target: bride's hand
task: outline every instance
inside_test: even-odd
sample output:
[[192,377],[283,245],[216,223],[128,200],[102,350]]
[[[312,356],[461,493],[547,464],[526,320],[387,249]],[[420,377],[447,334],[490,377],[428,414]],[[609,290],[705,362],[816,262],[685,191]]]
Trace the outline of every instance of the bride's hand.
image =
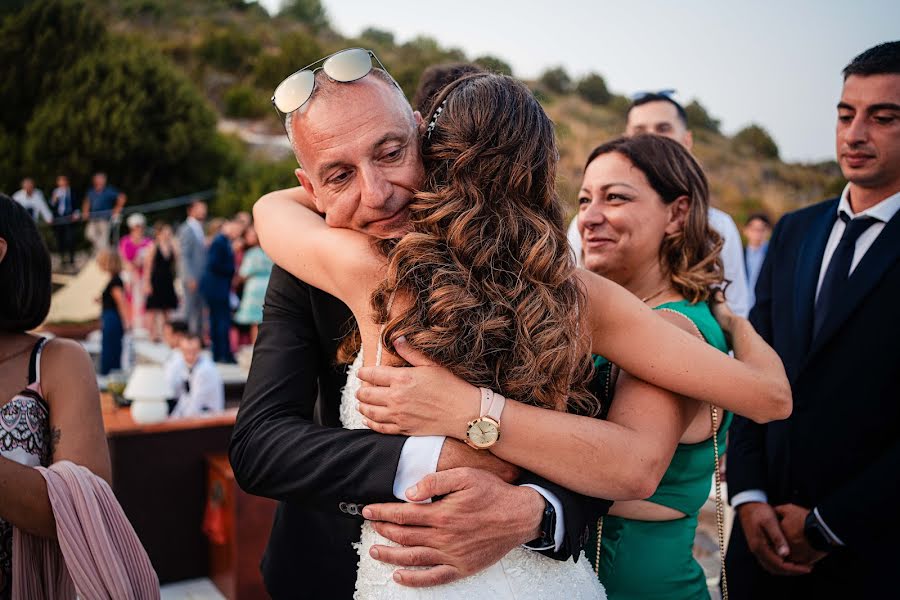
[[422,436],[429,435],[441,435],[459,439],[464,436],[467,423],[480,415],[480,390],[454,375],[447,369],[436,365],[409,345],[403,337],[394,343],[396,353],[410,363],[412,367],[364,367],[358,370],[359,379],[368,384],[358,389],[359,409],[367,426],[380,433]]

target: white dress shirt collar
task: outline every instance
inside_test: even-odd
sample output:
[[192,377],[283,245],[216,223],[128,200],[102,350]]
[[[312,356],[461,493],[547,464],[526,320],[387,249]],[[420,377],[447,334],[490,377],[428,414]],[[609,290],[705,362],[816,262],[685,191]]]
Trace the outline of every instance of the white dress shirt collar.
[[845,212],[852,218],[864,216],[869,216],[875,218],[884,223],[889,222],[900,209],[900,191],[886,198],[875,205],[857,214],[853,211],[849,200],[850,196],[850,185],[848,182],[843,191],[837,209],[837,213]]

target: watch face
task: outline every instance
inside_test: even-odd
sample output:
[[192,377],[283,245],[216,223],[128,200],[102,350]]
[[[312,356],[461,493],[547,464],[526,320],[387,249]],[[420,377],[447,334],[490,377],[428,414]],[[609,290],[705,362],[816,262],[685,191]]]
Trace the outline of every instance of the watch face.
[[497,423],[490,419],[482,417],[471,422],[467,430],[467,436],[471,444],[479,448],[487,448],[493,445],[499,438],[499,428]]

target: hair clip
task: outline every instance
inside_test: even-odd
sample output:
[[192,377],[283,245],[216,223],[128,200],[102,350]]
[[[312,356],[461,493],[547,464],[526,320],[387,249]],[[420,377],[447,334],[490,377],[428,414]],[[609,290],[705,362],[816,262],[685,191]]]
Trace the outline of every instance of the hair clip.
[[426,136],[429,140],[432,132],[436,125],[436,121],[446,105],[447,100],[446,98],[436,110],[427,128],[426,132]]

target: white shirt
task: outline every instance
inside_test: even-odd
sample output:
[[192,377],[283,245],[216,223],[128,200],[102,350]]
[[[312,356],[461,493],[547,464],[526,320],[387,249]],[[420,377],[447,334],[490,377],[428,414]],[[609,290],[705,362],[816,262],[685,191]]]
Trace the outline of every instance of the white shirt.
[[[850,185],[848,184],[843,191],[837,209],[837,213],[846,212],[851,218],[867,216],[876,218],[879,222],[873,224],[860,235],[855,244],[854,251],[849,273],[851,274],[880,234],[887,222],[891,220],[900,208],[900,191],[886,198],[875,205],[857,214],[853,212],[849,200]],[[824,250],[816,291],[817,298],[826,272],[846,226],[842,219],[837,218],[833,226]],[[763,490],[757,489],[750,489],[737,494],[732,498],[731,503],[734,508],[749,502],[768,502],[767,494]],[[833,542],[839,545],[845,545],[838,536],[831,531],[819,515],[818,510],[814,509],[814,514]]]
[[224,386],[222,378],[212,360],[205,355],[201,355],[194,367],[188,370],[186,363],[182,372],[185,377],[182,381],[187,381],[188,386],[182,385],[180,396],[171,417],[187,417],[224,411]]
[[37,222],[39,215],[46,223],[51,223],[53,219],[52,213],[51,213],[41,190],[35,188],[29,196],[23,188],[13,194],[12,198],[27,210]]
[[184,388],[184,382],[187,375],[188,371],[183,355],[180,350],[173,348],[163,364],[164,376],[170,390],[169,398],[179,398]]
[[[749,290],[746,279],[742,241],[738,230],[732,218],[726,213],[718,209],[710,207],[708,214],[709,225],[723,237],[724,243],[721,253],[724,266],[724,277],[730,281],[726,291],[727,302],[732,311],[739,316],[746,318],[751,307],[750,303]],[[582,251],[582,240],[578,229],[577,214],[570,224],[567,235],[579,266],[583,266]]]
[[202,223],[192,216],[187,216],[186,222],[197,238],[201,243],[205,242],[205,235]]

